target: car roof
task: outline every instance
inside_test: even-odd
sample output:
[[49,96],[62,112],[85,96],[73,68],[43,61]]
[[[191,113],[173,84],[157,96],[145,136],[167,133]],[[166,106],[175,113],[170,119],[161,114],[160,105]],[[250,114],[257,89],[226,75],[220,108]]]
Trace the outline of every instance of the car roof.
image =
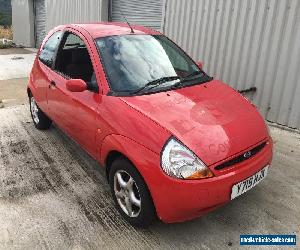
[[[132,34],[130,28],[127,23],[117,22],[100,22],[96,23],[78,23],[66,25],[64,26],[74,28],[79,30],[81,29],[85,29],[93,38],[97,38],[109,36],[121,35]],[[161,34],[161,33],[155,30],[138,25],[131,25],[134,31],[134,34],[143,34],[154,35]]]

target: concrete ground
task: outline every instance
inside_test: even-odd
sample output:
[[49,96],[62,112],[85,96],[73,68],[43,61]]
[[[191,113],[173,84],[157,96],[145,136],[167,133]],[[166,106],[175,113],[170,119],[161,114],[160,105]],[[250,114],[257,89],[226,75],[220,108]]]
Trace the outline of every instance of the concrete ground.
[[17,105],[18,104],[24,104],[28,102],[27,93],[26,91],[27,87],[28,78],[18,78],[16,79],[0,80],[0,108]]
[[28,77],[30,71],[35,57],[35,56],[34,52],[30,54],[25,54],[1,55],[0,58],[0,66],[1,64],[0,71],[0,80],[2,80],[16,78]]
[[0,49],[0,55],[4,55],[19,54],[30,54],[36,51],[35,49],[29,48],[9,48],[7,49]]
[[169,225],[158,222],[146,230],[136,229],[127,224],[119,215],[113,205],[108,184],[105,179],[104,171],[76,144],[55,127],[43,132],[35,129],[30,117],[28,105],[19,105],[0,109],[0,245],[1,249],[142,249],[239,249],[239,234],[295,234],[300,235],[300,134],[294,133],[271,127],[271,131],[275,145],[274,159],[268,177],[256,187],[227,205],[201,218],[187,222]]
[[27,103],[27,98],[26,89],[28,78],[35,56],[36,49],[28,48],[10,48],[8,49],[0,49],[0,108],[21,104]]
[[10,49],[0,49],[0,80],[4,80],[18,78],[28,77],[32,67],[32,65],[36,55],[32,50],[19,48],[12,48]]

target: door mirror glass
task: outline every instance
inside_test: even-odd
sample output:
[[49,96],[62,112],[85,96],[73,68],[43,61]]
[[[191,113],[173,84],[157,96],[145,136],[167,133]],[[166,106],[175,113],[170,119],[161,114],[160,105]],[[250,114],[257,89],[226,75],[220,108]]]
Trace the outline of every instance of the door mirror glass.
[[203,67],[203,62],[202,61],[198,61],[197,64],[200,69],[204,68]]
[[66,85],[67,90],[69,90],[71,92],[82,92],[86,90],[87,90],[87,86],[85,82],[81,79],[69,79],[71,80],[67,80]]

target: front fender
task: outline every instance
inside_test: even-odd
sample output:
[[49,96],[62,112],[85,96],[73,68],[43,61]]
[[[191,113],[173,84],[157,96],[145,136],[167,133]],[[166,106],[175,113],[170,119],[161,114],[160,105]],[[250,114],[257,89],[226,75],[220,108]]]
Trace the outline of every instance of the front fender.
[[155,178],[159,175],[164,175],[163,171],[160,166],[160,155],[152,151],[144,146],[133,140],[125,136],[115,134],[111,134],[106,137],[103,141],[100,152],[100,162],[102,166],[105,166],[105,162],[109,153],[112,151],[118,151],[129,159],[133,164],[142,176],[144,180],[147,185],[153,200],[156,205],[157,192],[157,188],[161,185],[159,178]]
[[111,134],[106,136],[103,141],[100,150],[100,164],[105,167],[105,162],[109,153],[112,151],[116,151],[126,156],[136,167],[141,174],[145,173],[150,168],[159,168],[160,164],[160,155],[147,148],[141,144],[125,136],[116,134]]

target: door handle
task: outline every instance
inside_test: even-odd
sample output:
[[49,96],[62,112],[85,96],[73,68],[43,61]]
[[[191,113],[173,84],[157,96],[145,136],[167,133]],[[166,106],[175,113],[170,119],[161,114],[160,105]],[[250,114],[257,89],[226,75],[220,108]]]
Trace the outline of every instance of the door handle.
[[54,87],[56,87],[56,85],[55,81],[51,81],[49,85],[49,88]]

